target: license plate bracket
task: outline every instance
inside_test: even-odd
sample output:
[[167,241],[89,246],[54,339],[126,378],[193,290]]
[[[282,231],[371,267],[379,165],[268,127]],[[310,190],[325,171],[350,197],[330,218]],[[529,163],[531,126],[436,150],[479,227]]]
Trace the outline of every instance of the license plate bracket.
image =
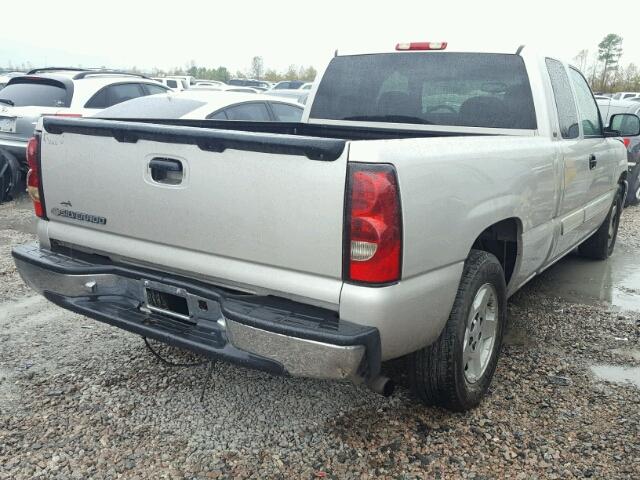
[[152,312],[164,315],[184,321],[192,323],[196,323],[190,310],[187,293],[184,289],[150,281],[144,281],[144,304],[143,309]]

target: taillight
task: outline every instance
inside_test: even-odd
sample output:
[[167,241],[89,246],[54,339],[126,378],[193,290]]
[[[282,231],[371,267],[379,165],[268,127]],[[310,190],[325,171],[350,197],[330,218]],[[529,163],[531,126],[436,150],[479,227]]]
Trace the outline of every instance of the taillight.
[[377,284],[391,283],[399,280],[401,272],[401,253],[402,233],[401,212],[397,176],[393,166],[385,164],[373,164],[353,163],[348,166],[348,184],[347,184],[344,255],[345,261],[345,279],[350,281]]
[[41,180],[40,168],[38,155],[39,145],[39,137],[35,136],[28,141],[26,156],[29,169],[27,175],[26,181],[27,185],[27,191],[33,202],[35,213],[40,218],[46,218],[44,211]]
[[623,142],[625,147],[628,148],[630,144],[631,140],[630,138],[623,138]]

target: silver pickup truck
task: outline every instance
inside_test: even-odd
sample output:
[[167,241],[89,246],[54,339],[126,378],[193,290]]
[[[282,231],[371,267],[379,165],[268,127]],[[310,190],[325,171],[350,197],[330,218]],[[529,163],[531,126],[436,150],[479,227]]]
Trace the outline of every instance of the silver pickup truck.
[[537,274],[577,247],[583,255],[605,260],[613,251],[626,186],[627,158],[620,137],[640,134],[640,120],[634,115],[615,116],[605,130],[589,86],[579,71],[557,60],[520,50],[516,53],[444,52],[442,43],[399,44],[393,52],[335,56],[314,85],[301,123],[232,122],[228,121],[44,118],[29,145],[29,189],[37,215],[39,243],[15,248],[12,255],[25,281],[55,304],[137,334],[207,355],[282,374],[359,381],[384,394],[393,386],[380,372],[383,361],[406,356],[412,388],[422,401],[460,411],[477,405],[488,387],[496,367],[506,320],[506,298]]

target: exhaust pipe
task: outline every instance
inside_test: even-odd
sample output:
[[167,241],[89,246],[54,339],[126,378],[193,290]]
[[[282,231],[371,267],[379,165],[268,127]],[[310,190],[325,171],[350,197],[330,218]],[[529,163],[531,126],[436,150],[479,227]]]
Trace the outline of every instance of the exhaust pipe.
[[388,397],[392,395],[395,389],[395,383],[390,378],[383,376],[378,376],[371,380],[367,384],[368,388],[376,393],[380,394],[386,397]]

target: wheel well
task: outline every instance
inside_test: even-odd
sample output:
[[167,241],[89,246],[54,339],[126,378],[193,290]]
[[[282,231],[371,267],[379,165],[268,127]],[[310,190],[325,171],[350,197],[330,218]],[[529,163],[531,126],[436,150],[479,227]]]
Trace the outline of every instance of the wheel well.
[[472,246],[472,249],[482,250],[492,254],[499,260],[503,268],[505,275],[505,282],[508,284],[514,272],[519,248],[519,240],[520,224],[518,219],[514,218],[509,218],[496,223],[488,227],[477,237]]

